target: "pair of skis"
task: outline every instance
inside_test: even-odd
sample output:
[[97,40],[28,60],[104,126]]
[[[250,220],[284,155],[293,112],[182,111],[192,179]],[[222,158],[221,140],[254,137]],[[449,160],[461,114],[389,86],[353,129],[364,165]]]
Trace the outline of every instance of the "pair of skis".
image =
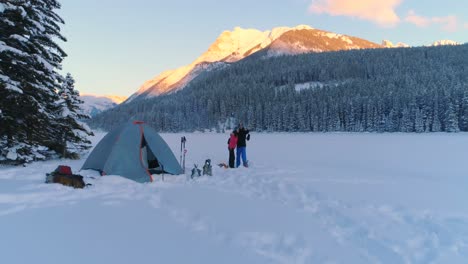
[[181,140],[180,158],[180,165],[182,166],[183,170],[183,174],[185,174],[185,158],[187,151],[185,145],[186,141],[186,137],[182,135]]

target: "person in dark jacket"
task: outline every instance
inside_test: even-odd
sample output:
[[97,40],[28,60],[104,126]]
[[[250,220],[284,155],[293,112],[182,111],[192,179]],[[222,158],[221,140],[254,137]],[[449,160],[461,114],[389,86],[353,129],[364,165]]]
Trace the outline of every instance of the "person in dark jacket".
[[232,168],[236,168],[234,167],[235,161],[235,155],[234,151],[237,146],[238,139],[234,132],[230,134],[230,138],[228,140],[229,159],[229,167]]
[[249,135],[249,130],[244,128],[242,123],[240,123],[237,130],[235,131],[235,135],[236,133],[238,139],[237,144],[236,167],[240,167],[241,157],[242,159],[243,165],[244,167],[248,167],[247,157],[246,152],[246,140],[248,133]]

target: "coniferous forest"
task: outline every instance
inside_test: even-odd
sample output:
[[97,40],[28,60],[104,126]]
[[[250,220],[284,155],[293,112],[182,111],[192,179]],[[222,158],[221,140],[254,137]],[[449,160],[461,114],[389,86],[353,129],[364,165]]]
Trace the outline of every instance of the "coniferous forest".
[[91,126],[110,129],[130,120],[140,119],[148,122],[161,131],[171,132],[213,129],[218,130],[229,129],[227,120],[234,118],[256,131],[309,131],[324,132],[335,131],[358,132],[449,132],[468,131],[468,45],[452,46],[361,50],[324,53],[313,53],[291,56],[265,57],[261,52],[236,63],[205,72],[196,78],[180,91],[171,94],[123,104],[100,115],[90,121]]

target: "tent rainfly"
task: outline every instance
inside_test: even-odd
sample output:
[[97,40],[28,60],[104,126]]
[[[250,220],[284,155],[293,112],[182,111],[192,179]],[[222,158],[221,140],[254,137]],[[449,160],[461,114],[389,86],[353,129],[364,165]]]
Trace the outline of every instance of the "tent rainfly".
[[175,175],[182,174],[182,169],[173,153],[167,144],[155,130],[141,121],[134,121],[126,124],[110,132],[98,143],[85,162],[81,170],[92,169],[101,172],[101,175],[119,175],[138,182],[152,182],[153,178],[152,174],[157,174],[166,173]]

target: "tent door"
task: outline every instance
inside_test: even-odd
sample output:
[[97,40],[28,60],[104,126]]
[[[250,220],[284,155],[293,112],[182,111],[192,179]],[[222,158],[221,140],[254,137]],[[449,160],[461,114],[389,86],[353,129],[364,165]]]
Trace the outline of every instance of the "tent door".
[[151,149],[147,144],[145,138],[143,138],[142,143],[142,159],[144,166],[148,169],[151,174],[159,174],[164,173],[163,169],[161,165],[155,155]]

